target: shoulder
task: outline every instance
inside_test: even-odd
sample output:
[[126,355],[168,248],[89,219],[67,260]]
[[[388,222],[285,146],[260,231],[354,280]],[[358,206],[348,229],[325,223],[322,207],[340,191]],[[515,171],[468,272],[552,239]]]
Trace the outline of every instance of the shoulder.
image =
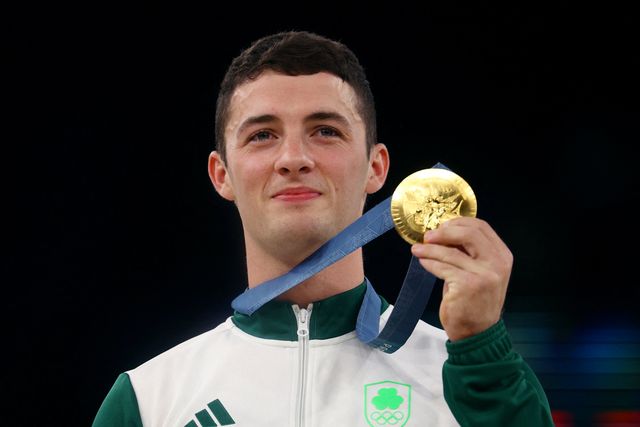
[[[213,329],[183,342],[158,355],[134,369],[127,372],[138,403],[140,415],[144,425],[157,425],[187,419],[198,410],[193,406],[207,397],[199,394],[208,390],[207,384],[224,377],[231,357],[238,354],[243,342],[239,339],[236,328],[229,318]],[[184,391],[191,390],[190,394]]]
[[234,326],[230,319],[228,319],[213,329],[189,339],[171,348],[149,360],[136,368],[127,372],[131,377],[134,384],[143,377],[152,376],[161,372],[170,372],[174,369],[180,370],[186,360],[191,364],[199,360],[206,359],[208,355],[219,352],[220,348],[220,341],[227,341],[231,330]]

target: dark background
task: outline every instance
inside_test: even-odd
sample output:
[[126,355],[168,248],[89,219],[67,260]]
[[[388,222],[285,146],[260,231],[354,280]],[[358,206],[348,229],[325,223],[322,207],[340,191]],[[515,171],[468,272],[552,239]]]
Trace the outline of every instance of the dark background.
[[[5,185],[9,193],[5,231],[9,243],[4,288],[12,362],[2,386],[12,395],[11,406],[0,418],[22,425],[88,425],[117,375],[218,324],[231,314],[229,303],[246,285],[240,223],[233,206],[216,195],[206,173],[207,156],[214,146],[213,131],[216,91],[229,62],[254,39],[276,31],[295,29],[313,31],[340,40],[353,49],[367,71],[377,103],[380,141],[389,147],[392,161],[388,183],[369,204],[386,198],[406,175],[440,161],[462,175],[472,186],[479,201],[479,216],[492,224],[514,253],[515,263],[504,316],[516,346],[538,373],[557,417],[575,425],[602,425],[640,407],[640,321],[637,312],[639,292],[634,273],[637,260],[637,163],[632,147],[640,135],[638,99],[640,95],[637,14],[612,5],[600,7],[537,4],[502,7],[444,5],[429,8],[313,5],[295,12],[245,6],[237,10],[193,10],[153,7],[90,10],[70,7],[8,15],[8,129]],[[366,247],[365,258],[369,279],[388,300],[394,301],[409,259],[408,246],[392,231]],[[424,319],[437,325],[438,294],[431,300]]]

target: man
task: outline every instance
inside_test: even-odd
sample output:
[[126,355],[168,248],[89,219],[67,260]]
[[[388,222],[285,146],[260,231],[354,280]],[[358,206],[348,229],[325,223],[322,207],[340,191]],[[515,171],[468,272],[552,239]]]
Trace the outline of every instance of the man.
[[[525,426],[553,425],[546,397],[533,372],[513,349],[500,317],[512,264],[512,254],[488,224],[476,218],[457,218],[426,234],[424,244],[413,245],[411,251],[423,267],[445,281],[440,316],[444,331],[420,322],[404,347],[390,355],[360,342],[353,331],[366,288],[361,250],[356,250],[249,315],[238,313],[217,328],[181,344],[118,378],[98,413],[94,425],[197,426],[232,425],[257,426],[350,426],[383,425],[450,426],[454,425]],[[219,195],[236,204],[243,226],[250,289],[287,272],[362,215],[366,196],[382,188],[389,168],[389,155],[385,146],[376,142],[374,102],[363,70],[353,53],[343,45],[308,32],[289,32],[269,36],[257,41],[232,62],[222,84],[217,104],[216,125],[217,149],[209,157],[209,175]],[[392,308],[383,301],[381,323],[385,323]]]

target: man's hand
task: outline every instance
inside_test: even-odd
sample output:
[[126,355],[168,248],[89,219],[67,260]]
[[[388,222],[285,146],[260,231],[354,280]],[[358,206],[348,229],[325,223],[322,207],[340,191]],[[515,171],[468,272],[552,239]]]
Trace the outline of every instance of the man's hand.
[[412,245],[412,254],[420,259],[421,265],[436,276],[444,280],[443,296],[439,314],[441,322],[450,340],[454,341],[475,335],[487,329],[499,321],[505,297],[513,262],[513,257],[509,249],[490,226],[484,220],[468,217],[462,217],[447,221],[438,228],[425,234],[424,243]]

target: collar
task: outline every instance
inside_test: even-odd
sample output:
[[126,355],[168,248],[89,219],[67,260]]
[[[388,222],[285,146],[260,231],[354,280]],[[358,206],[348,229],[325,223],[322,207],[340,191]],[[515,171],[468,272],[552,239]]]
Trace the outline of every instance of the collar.
[[[310,339],[326,339],[340,336],[355,330],[357,318],[366,290],[366,282],[365,282],[350,290],[313,303],[309,326],[309,333]],[[268,339],[291,341],[297,341],[297,320],[290,302],[273,300],[264,305],[250,316],[235,311],[231,321],[240,329],[253,336]],[[385,311],[390,304],[381,296],[381,313]]]

